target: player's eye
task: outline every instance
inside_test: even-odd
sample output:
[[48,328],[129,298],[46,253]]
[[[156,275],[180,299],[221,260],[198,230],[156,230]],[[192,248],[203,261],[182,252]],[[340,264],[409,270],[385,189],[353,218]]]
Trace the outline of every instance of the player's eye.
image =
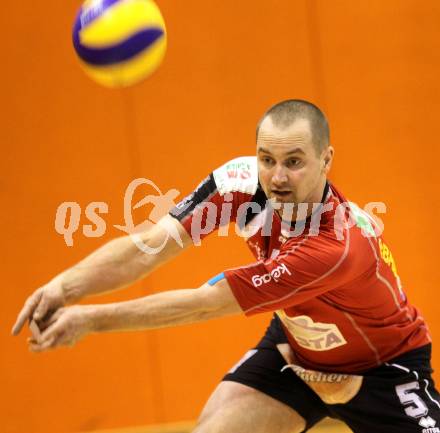
[[292,168],[297,166],[302,162],[299,159],[295,158],[291,158],[286,161],[286,166],[288,167],[292,167]]
[[260,159],[262,163],[268,166],[272,165],[273,163],[273,159],[267,156],[261,156]]

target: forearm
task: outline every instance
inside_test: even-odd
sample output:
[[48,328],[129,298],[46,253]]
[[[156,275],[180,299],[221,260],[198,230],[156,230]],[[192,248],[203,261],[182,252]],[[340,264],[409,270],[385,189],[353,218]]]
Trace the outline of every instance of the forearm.
[[240,308],[228,287],[224,285],[220,287],[214,287],[204,286],[198,289],[185,289],[163,292],[130,301],[110,304],[86,306],[92,332],[124,331],[150,329],[174,326],[205,321],[211,319],[241,312]]
[[68,269],[58,276],[60,280],[67,300],[77,300],[89,295],[97,294],[122,288],[134,282],[152,270],[152,266],[148,266],[148,262],[145,257],[142,257],[142,252],[135,246],[130,237],[126,236],[112,240],[104,245],[77,264]]
[[196,322],[202,317],[204,313],[203,309],[194,308],[192,304],[193,292],[198,289],[183,289],[178,291],[178,297],[174,296],[175,292],[165,292],[129,301],[117,303],[98,305],[91,305],[87,306],[91,321],[92,330],[95,332],[120,331],[150,329],[158,328]]
[[[146,276],[153,270],[176,255],[190,243],[185,237],[181,247],[171,238],[163,227],[157,225],[152,229],[140,235],[141,242],[150,248],[161,246],[155,254],[149,254],[138,247],[129,236],[121,237],[113,240],[104,245],[76,265],[62,273],[58,277],[62,286],[67,301],[77,300],[87,296],[123,288]],[[184,237],[185,233],[179,233]]]

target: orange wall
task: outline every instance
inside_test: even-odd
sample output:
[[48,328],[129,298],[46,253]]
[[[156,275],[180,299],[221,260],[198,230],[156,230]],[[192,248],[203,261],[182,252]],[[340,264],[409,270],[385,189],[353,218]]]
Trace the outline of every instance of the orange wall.
[[[437,299],[439,274],[436,225],[439,218],[438,134],[440,53],[440,3],[436,0],[357,0],[186,1],[158,0],[168,25],[169,49],[163,66],[151,79],[136,87],[121,91],[103,89],[92,82],[80,71],[70,43],[70,28],[78,2],[50,0],[46,2],[6,2],[0,20],[3,29],[2,106],[1,211],[3,295],[0,334],[0,419],[3,433],[71,432],[194,418],[222,374],[258,339],[269,317],[246,319],[241,317],[177,329],[89,337],[74,348],[38,355],[28,353],[24,336],[10,338],[9,330],[27,294],[110,238],[120,234],[111,224],[122,224],[122,196],[130,180],[140,176],[148,177],[165,191],[173,187],[187,193],[211,170],[232,157],[254,153],[254,125],[268,105],[289,97],[306,98],[319,104],[329,115],[337,158],[331,178],[353,200],[362,205],[369,201],[384,201],[388,207],[384,228],[409,297],[420,307],[429,323],[435,341],[440,339]],[[252,260],[241,240],[210,237],[203,249],[195,248],[133,288],[97,299],[101,302],[126,299],[164,289],[196,286],[226,267]],[[54,229],[55,210],[63,201],[76,201],[84,208],[91,201],[105,201],[110,205],[105,238],[91,240],[76,232],[73,247],[68,247]],[[440,366],[440,352],[435,346],[434,367]]]

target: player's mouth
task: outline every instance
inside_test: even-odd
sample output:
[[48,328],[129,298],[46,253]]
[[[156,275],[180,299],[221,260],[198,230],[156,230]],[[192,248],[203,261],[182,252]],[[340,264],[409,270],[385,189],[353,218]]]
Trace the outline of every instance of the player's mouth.
[[271,190],[271,194],[273,198],[280,199],[284,199],[290,195],[292,191],[288,190]]

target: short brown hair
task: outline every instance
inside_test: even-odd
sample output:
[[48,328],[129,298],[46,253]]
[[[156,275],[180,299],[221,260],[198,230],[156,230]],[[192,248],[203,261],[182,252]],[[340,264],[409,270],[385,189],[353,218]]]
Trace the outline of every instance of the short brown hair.
[[309,121],[312,135],[312,139],[318,153],[319,153],[329,145],[329,128],[327,119],[324,113],[315,105],[307,101],[298,99],[291,99],[277,103],[267,110],[258,123],[256,133],[257,140],[260,127],[265,118],[269,115],[275,127],[286,128],[299,119],[305,119]]

